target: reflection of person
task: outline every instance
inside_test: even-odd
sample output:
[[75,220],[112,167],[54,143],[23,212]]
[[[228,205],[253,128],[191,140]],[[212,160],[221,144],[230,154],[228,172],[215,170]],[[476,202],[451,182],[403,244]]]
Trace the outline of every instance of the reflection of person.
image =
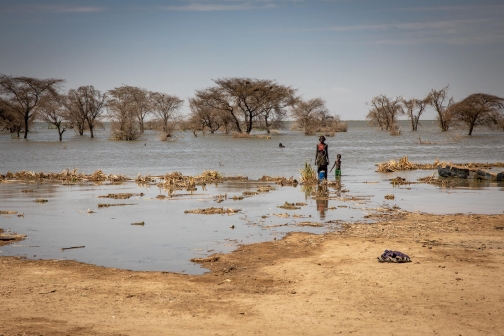
[[335,177],[337,177],[341,176],[341,154],[337,154],[337,158],[333,166],[330,171],[332,171],[335,167]]
[[285,146],[281,143],[279,143],[279,147],[281,148],[285,148]]
[[325,143],[325,139],[326,140],[324,136],[320,136],[319,139],[319,143],[317,144],[316,151],[315,163],[318,167],[317,172],[319,176],[321,171],[325,172],[324,173],[324,178],[327,179],[327,167],[329,163],[328,149],[328,145],[326,144]]
[[316,201],[317,209],[320,213],[320,219],[324,221],[326,217],[325,212],[328,207],[329,203],[328,198],[329,194],[327,190],[327,186],[324,184],[318,186],[317,190],[317,194]]

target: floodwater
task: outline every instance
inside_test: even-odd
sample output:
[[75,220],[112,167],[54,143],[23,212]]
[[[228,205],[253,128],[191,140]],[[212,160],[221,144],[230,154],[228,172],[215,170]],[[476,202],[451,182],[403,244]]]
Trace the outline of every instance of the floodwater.
[[[27,239],[17,244],[0,247],[0,255],[20,255],[35,259],[73,259],[103,266],[135,270],[171,271],[198,274],[206,270],[189,261],[195,257],[203,257],[215,252],[227,252],[242,244],[281,238],[286,232],[299,231],[319,233],[340,228],[342,222],[366,222],[365,216],[378,207],[397,206],[404,210],[441,214],[450,213],[502,213],[504,184],[500,182],[480,181],[466,181],[456,188],[445,188],[424,184],[414,184],[395,187],[387,180],[400,176],[412,181],[435,172],[423,170],[384,174],[375,172],[375,164],[404,156],[417,163],[432,163],[436,159],[458,163],[504,161],[504,132],[477,128],[470,138],[464,130],[441,132],[428,120],[418,133],[409,131],[407,122],[402,123],[402,135],[396,136],[367,126],[366,121],[349,122],[349,131],[327,139],[330,159],[334,160],[337,153],[342,154],[341,190],[330,189],[330,199],[326,202],[315,201],[300,188],[254,181],[265,175],[299,178],[299,170],[306,160],[313,160],[317,138],[286,130],[273,133],[270,140],[263,138],[239,139],[223,134],[194,135],[189,132],[177,133],[175,141],[160,141],[155,131],[148,131],[136,142],[108,141],[108,129],[99,130],[95,139],[76,135],[71,131],[65,133],[63,142],[57,141],[57,132],[40,123],[29,134],[29,140],[11,139],[9,133],[0,133],[0,174],[22,170],[56,172],[68,168],[89,174],[99,169],[108,174],[122,174],[133,178],[139,175],[158,175],[178,171],[186,175],[197,175],[206,170],[216,170],[227,176],[248,176],[249,182],[228,182],[199,189],[192,194],[184,190],[178,191],[175,197],[160,200],[155,197],[167,192],[155,186],[139,186],[131,181],[120,185],[101,184],[67,185],[42,183],[0,183],[0,210],[16,210],[25,216],[0,215],[0,227],[7,231],[27,234]],[[185,214],[184,210],[212,207],[242,209],[237,215],[211,215]],[[255,191],[259,185],[269,185],[276,189],[237,201],[230,199],[246,190]],[[141,194],[125,201],[97,198],[103,195],[126,192]],[[286,202],[303,202],[307,204],[298,210],[287,210],[276,207]],[[124,206],[98,208],[97,203],[128,203]],[[321,227],[299,226],[300,221],[322,223]],[[228,195],[222,203],[217,203],[214,195]],[[60,247],[86,246],[82,248],[60,251]],[[395,194],[395,200],[384,200],[385,194]],[[49,201],[43,204],[34,202],[36,198],[44,198]],[[419,144],[419,137],[432,144]],[[144,221],[144,227],[130,224]],[[358,200],[344,200],[357,196]],[[288,217],[274,216],[288,213]],[[280,142],[286,148],[278,148]]]

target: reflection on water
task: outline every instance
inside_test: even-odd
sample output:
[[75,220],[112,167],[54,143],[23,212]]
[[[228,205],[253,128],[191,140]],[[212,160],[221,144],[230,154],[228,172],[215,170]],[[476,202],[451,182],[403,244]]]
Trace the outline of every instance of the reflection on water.
[[[119,185],[81,185],[67,186],[49,183],[0,183],[0,210],[13,210],[24,213],[24,217],[0,215],[0,228],[28,235],[28,239],[14,246],[1,247],[0,255],[24,255],[29,258],[73,259],[105,266],[137,270],[167,270],[192,273],[205,272],[200,266],[191,263],[189,259],[232,250],[239,244],[270,240],[292,231],[322,232],[338,228],[341,223],[361,219],[379,207],[397,206],[404,210],[434,213],[502,213],[503,182],[464,180],[455,188],[440,188],[429,184],[391,185],[389,179],[400,176],[410,181],[432,174],[432,171],[413,171],[384,174],[375,172],[375,163],[407,155],[412,162],[432,162],[437,158],[442,161],[465,162],[485,162],[502,161],[504,157],[504,132],[481,130],[472,137],[464,137],[458,142],[448,138],[460,131],[442,132],[426,123],[420,133],[409,132],[403,125],[403,135],[394,137],[366,126],[365,122],[349,122],[349,131],[328,139],[330,160],[339,152],[345,159],[345,169],[339,185],[282,187],[271,184],[277,189],[238,201],[243,192],[266,184],[253,181],[208,185],[193,192],[166,190],[153,186],[130,183]],[[218,134],[195,137],[187,133],[179,133],[175,142],[160,142],[155,132],[146,132],[140,141],[126,142],[108,140],[107,130],[100,131],[95,140],[70,134],[59,144],[54,133],[38,124],[29,141],[11,139],[7,133],[0,133],[0,173],[24,170],[55,172],[74,167],[87,174],[101,169],[108,174],[123,174],[134,178],[138,174],[162,175],[169,172],[179,171],[186,175],[201,174],[205,169],[216,170],[227,175],[243,175],[256,180],[263,175],[297,177],[306,159],[312,159],[317,138],[287,131],[272,135],[273,139],[235,139],[228,135]],[[236,215],[210,215],[184,214],[184,210],[213,207],[241,209]],[[126,203],[130,205],[97,208],[97,203],[104,203],[99,197],[111,193],[144,193],[126,200],[107,199],[107,203]],[[297,210],[284,210],[276,207],[285,203],[308,203]],[[298,222],[318,222],[324,226],[298,226]],[[60,252],[59,248],[83,245],[87,247]],[[418,138],[431,141],[433,145],[419,145]],[[395,194],[395,200],[384,200],[385,194]],[[48,199],[47,204],[35,203],[36,198]],[[225,195],[221,204],[217,202],[216,195]],[[144,221],[144,227],[130,224]],[[287,147],[280,150],[279,141]],[[164,194],[165,199],[155,198]]]

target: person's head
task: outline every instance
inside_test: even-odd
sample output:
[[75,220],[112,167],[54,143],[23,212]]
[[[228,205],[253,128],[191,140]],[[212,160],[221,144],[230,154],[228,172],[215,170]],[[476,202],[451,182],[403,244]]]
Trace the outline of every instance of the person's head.
[[282,143],[279,143],[279,147],[283,147]]
[[319,137],[319,141],[322,143],[324,143],[324,142],[326,139],[323,135]]
[[341,159],[341,154],[337,154],[337,158],[338,160]]

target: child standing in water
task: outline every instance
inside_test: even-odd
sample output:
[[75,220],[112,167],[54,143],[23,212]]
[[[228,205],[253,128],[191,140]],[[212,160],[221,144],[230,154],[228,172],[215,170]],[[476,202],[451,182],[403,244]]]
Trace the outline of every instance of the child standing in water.
[[335,177],[337,177],[341,176],[341,154],[337,154],[337,158],[333,166],[330,171],[331,171],[335,168],[336,168],[335,173]]

